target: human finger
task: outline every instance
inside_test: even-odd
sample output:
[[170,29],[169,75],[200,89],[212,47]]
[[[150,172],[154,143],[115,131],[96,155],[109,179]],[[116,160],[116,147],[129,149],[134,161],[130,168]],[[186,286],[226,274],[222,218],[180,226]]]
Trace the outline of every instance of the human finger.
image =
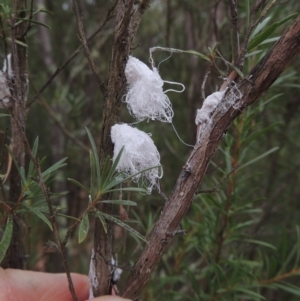
[[[65,274],[53,274],[38,272],[27,271],[12,269],[7,269],[5,270],[0,268],[0,301],[6,301],[10,300],[19,301],[51,301],[55,300],[62,301],[72,301],[72,297],[69,290],[67,278]],[[88,276],[76,274],[71,274],[72,279],[76,294],[79,301],[87,300],[89,287]]]
[[96,301],[132,301],[129,299],[125,299],[121,297],[117,296],[101,296],[103,297],[98,297],[91,300]]

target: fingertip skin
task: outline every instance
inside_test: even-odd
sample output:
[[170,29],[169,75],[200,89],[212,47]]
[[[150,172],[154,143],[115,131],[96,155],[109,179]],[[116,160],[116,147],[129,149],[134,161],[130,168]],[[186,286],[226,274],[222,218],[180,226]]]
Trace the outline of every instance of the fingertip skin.
[[[53,274],[38,272],[27,271],[12,269],[5,269],[0,268],[0,301],[55,301],[53,300],[62,301],[71,301],[73,300],[70,292],[66,274]],[[87,300],[89,287],[88,276],[76,274],[71,274],[75,291],[79,301]]]
[[103,297],[98,297],[91,300],[96,301],[132,301],[129,299],[125,299],[121,297],[117,296],[101,296]]
[[[66,274],[53,274],[40,272],[26,271],[14,269],[4,269],[0,268],[0,301],[73,301],[71,294],[69,290],[69,285],[67,279]],[[79,301],[88,301],[89,284],[88,276],[72,273],[71,276],[77,297]],[[104,296],[93,299],[95,301],[130,301],[129,299],[125,299],[118,296]]]

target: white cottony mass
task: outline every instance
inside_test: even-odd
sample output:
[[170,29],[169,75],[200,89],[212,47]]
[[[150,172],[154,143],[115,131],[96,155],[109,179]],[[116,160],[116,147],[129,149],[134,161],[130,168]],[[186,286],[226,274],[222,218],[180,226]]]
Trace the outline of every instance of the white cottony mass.
[[171,103],[167,95],[163,91],[163,85],[164,83],[155,67],[154,66],[152,71],[148,66],[136,58],[129,56],[126,66],[125,71],[126,78],[129,85],[127,93],[124,100],[127,104],[128,109],[131,115],[139,121],[147,119],[155,120],[156,119],[163,122],[171,123],[174,113],[172,109]]
[[211,114],[216,108],[221,101],[224,96],[225,92],[226,91],[222,91],[220,92],[216,92],[210,95],[205,99],[201,109],[198,109],[195,121],[196,125],[204,123],[208,123],[210,122]]
[[133,179],[133,181],[137,182],[141,179],[143,180],[143,184],[148,190],[149,195],[154,187],[157,183],[158,179],[162,177],[163,173],[161,166],[155,168],[151,168],[160,165],[160,155],[153,141],[148,134],[141,131],[126,124],[117,124],[111,127],[111,138],[114,145],[114,149],[113,162],[115,160],[124,145],[124,149],[116,170],[124,172],[126,176],[131,176],[148,168],[149,169],[137,175]]

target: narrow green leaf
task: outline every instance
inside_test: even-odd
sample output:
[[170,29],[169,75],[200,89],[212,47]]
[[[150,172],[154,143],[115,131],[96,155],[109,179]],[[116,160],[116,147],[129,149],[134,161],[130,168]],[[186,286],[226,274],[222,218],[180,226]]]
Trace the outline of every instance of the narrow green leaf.
[[75,217],[60,213],[56,213],[57,216],[59,216],[63,217],[77,221],[80,221],[80,219],[76,218]]
[[0,113],[0,117],[11,117],[9,116],[11,115],[7,114]]
[[20,175],[23,181],[23,185],[27,183],[26,175],[25,174],[25,170],[23,166],[21,166],[20,169]]
[[[120,176],[116,175],[109,183],[104,183],[104,186],[102,188],[102,192],[105,193],[112,188],[122,183],[123,182],[124,182],[125,177]],[[118,188],[118,189],[122,189],[120,188],[122,187]]]
[[260,294],[245,288],[241,287],[235,287],[234,286],[233,291],[236,291],[241,292],[245,294],[249,297],[253,297],[258,298],[264,300],[266,299],[261,295]]
[[252,239],[245,239],[242,241],[251,243],[255,244],[269,248],[276,250],[276,248],[272,245],[266,242]]
[[[28,47],[27,44],[21,41],[17,40],[15,40],[15,43],[26,48]],[[6,37],[6,40],[10,42],[13,40],[9,37]]]
[[64,163],[68,158],[66,158],[68,157],[64,158],[60,160],[53,165],[43,172],[42,173],[43,178],[47,176],[57,170],[68,164]]
[[271,17],[269,17],[265,18],[261,23],[259,23],[253,32],[251,36],[250,41],[266,26],[266,24],[270,21]]
[[130,206],[136,206],[137,204],[138,203],[128,200],[104,200],[99,202],[103,203],[116,204],[121,205],[119,204]]
[[294,19],[300,14],[298,13],[294,13],[290,15],[283,19],[279,21],[278,22],[279,27],[281,25],[282,25],[292,19]]
[[79,230],[78,241],[79,243],[83,242],[86,237],[88,233],[89,227],[89,218],[87,213],[84,213],[84,214],[80,223]]
[[96,169],[95,158],[91,149],[89,153],[90,157],[90,190],[89,194],[93,195],[91,196],[94,197],[97,193],[97,180]]
[[261,44],[264,41],[273,33],[278,26],[278,22],[275,23],[269,26],[266,30],[259,34],[250,42],[248,46],[248,50],[250,50]]
[[111,221],[117,224],[123,228],[127,230],[135,236],[142,240],[143,241],[147,243],[148,243],[145,237],[141,235],[141,234],[131,227],[122,221],[116,218],[111,215],[106,214],[102,212],[101,211],[102,216],[106,219]]
[[103,216],[102,217],[102,212],[96,209],[95,208],[95,212],[101,223],[105,232],[106,234],[107,232],[107,225]]
[[[34,200],[35,202],[44,201],[45,199],[45,195],[43,193],[39,194],[34,194],[35,191],[30,191],[29,190],[29,194],[26,198],[26,200]],[[61,196],[67,195],[70,192],[66,191],[63,191],[65,192],[55,193],[51,193],[49,196],[51,200]],[[41,191],[39,186],[37,184],[37,189],[36,191]],[[45,208],[48,208],[46,205]],[[37,208],[36,206],[35,208]],[[48,210],[47,211],[48,213]]]
[[123,191],[138,192],[142,194],[147,194],[147,190],[143,188],[135,187],[129,187],[121,188],[122,187],[115,189],[108,190],[104,192],[107,193],[119,191]]
[[[39,142],[39,137],[37,137],[34,142],[34,144],[32,150],[32,151],[34,158],[36,158]],[[30,160],[27,176],[27,178],[29,178],[33,176],[34,170],[34,165],[32,161],[33,160]]]
[[248,136],[247,139],[242,142],[243,144],[247,144],[251,143],[251,142],[267,132],[271,130],[275,127],[281,124],[282,123],[278,122],[276,123],[275,123],[267,127],[262,130],[256,132]]
[[297,248],[296,259],[294,261],[294,267],[297,268],[299,264],[300,254],[300,230],[298,224],[296,227],[297,237],[296,250]]
[[0,243],[0,263],[2,262],[5,256],[10,244],[12,236],[13,230],[13,219],[11,215],[9,215],[7,221],[6,225],[1,242]]
[[246,2],[246,26],[248,29],[250,22],[250,5],[249,0],[244,1]]
[[113,163],[111,168],[108,174],[106,180],[105,178],[105,183],[104,183],[102,188],[104,188],[108,182],[109,181],[112,179],[113,175],[115,172],[118,164],[122,155],[124,150],[124,146],[123,145],[115,160]]
[[270,38],[265,40],[261,43],[259,44],[262,45],[270,43],[273,43],[279,40],[280,38],[280,36],[275,36],[277,37]]
[[[291,264],[292,265],[293,265],[295,258],[295,257],[297,250],[298,247],[297,244],[295,244],[287,256],[284,256],[287,258],[282,258],[285,260],[281,261],[281,263],[280,268],[277,273],[277,275],[281,275],[280,274],[285,272],[287,267]],[[295,267],[297,267],[296,264]]]
[[254,56],[262,52],[264,50],[257,50],[250,53],[247,53],[245,56],[246,58]]
[[207,56],[203,54],[193,50],[186,50],[181,52],[189,54],[191,54],[199,57],[207,61],[211,62],[211,59]]
[[219,46],[220,43],[218,41],[213,48],[212,51],[213,55],[214,54]]
[[71,178],[67,178],[67,180],[73,183],[85,191],[89,194],[90,193],[88,189],[82,184],[76,180]]
[[276,283],[272,285],[274,286],[285,291],[290,293],[296,296],[299,296],[300,298],[300,288],[297,286],[295,286],[291,284],[284,282],[280,282],[282,283]]
[[35,14],[41,12],[48,14],[54,15],[54,13],[53,12],[48,10],[44,8],[41,8],[37,10],[33,13]]
[[47,224],[51,230],[52,232],[53,230],[51,223],[47,217],[39,210],[34,207],[28,205],[24,202],[21,204],[25,207],[31,212],[37,216]]
[[249,161],[242,165],[239,169],[241,169],[249,165],[250,165],[259,160],[276,151],[280,148],[279,147],[275,147],[273,148],[268,151],[257,157],[252,160]]
[[96,177],[98,188],[100,188],[100,182],[101,178],[100,169],[100,164],[98,154],[97,148],[95,142],[91,133],[87,127],[85,127],[87,133],[91,144],[92,150],[94,157],[95,161],[96,173]]
[[5,145],[7,149],[7,150],[11,156],[15,165],[15,166],[17,169],[20,175],[22,181],[22,185],[25,185],[26,181],[26,178],[24,176],[24,172],[21,172],[20,167],[19,167],[17,162],[11,150],[8,145]]
[[51,30],[51,27],[48,25],[44,23],[42,23],[38,21],[31,19],[31,20],[27,18],[15,18],[20,21],[16,23],[16,25],[20,24],[22,22],[28,22],[38,25],[40,25],[47,28]]
[[244,75],[241,70],[229,62],[227,60],[227,63],[230,67],[236,71],[241,78],[242,79],[244,79]]
[[108,172],[109,172],[109,168],[111,164],[111,161],[109,156],[107,156],[103,166],[101,174],[100,188],[100,190],[107,178]]
[[242,228],[248,227],[254,223],[256,222],[253,220],[248,220],[250,221],[243,222],[236,225],[232,228],[231,227],[231,232],[238,230]]

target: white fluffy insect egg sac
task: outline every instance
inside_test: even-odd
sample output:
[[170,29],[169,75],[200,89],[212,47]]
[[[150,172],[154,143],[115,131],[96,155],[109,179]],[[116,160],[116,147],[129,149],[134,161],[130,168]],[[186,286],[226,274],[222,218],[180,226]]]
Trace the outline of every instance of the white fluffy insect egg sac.
[[221,101],[225,94],[225,91],[218,91],[206,97],[206,99],[204,101],[202,108],[197,110],[197,113],[195,121],[196,125],[200,124],[201,123],[210,122],[211,120],[211,113],[214,111]]
[[165,122],[171,123],[174,115],[170,101],[166,94],[164,93],[162,88],[164,83],[159,74],[156,68],[151,69],[145,64],[136,58],[129,56],[126,66],[125,71],[126,78],[129,86],[125,99],[130,114],[139,121],[147,119],[155,120],[156,119]]
[[[117,124],[111,127],[111,138],[114,145],[114,151],[113,162],[115,160],[124,145],[124,149],[121,157],[116,169],[125,173],[125,175],[130,176],[142,171],[142,170],[159,165],[160,165],[160,155],[153,141],[148,134],[141,131],[126,124]],[[147,187],[149,195],[151,193],[153,186],[157,184],[157,180],[162,177],[163,173],[161,166],[156,168],[150,169],[140,174],[133,178],[136,183],[142,177],[144,187]]]

